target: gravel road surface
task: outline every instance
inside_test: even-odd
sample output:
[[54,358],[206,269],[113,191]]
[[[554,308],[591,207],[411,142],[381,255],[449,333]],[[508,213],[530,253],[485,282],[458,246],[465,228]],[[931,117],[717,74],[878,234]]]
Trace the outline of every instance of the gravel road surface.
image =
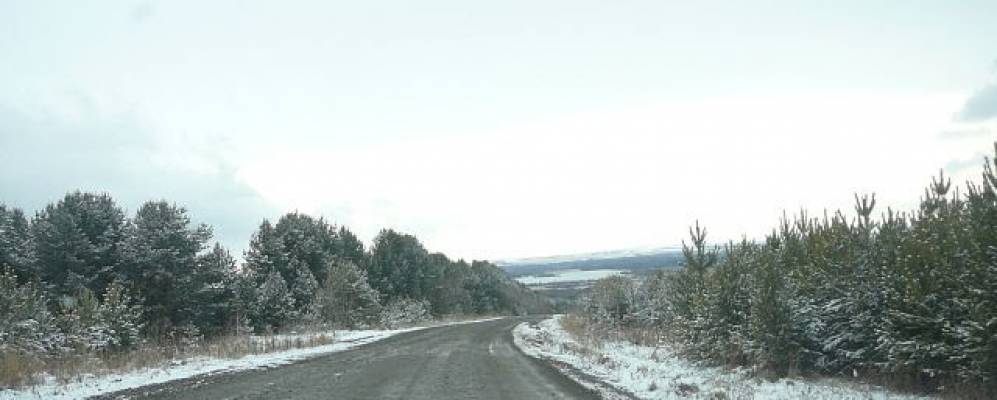
[[525,319],[508,318],[498,320],[433,328],[401,334],[351,350],[269,369],[199,377],[121,392],[100,397],[106,399],[414,399],[596,399],[598,395],[567,378],[545,363],[522,354],[512,342],[511,329]]

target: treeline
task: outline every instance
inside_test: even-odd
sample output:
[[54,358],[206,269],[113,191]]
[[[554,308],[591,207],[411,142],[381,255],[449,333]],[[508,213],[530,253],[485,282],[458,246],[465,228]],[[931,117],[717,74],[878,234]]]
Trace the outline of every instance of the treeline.
[[193,223],[186,209],[165,201],[146,202],[129,218],[108,194],[73,192],[29,217],[21,210],[0,205],[0,329],[0,355],[53,355],[77,351],[124,351],[147,339],[193,340],[232,333],[275,332],[299,325],[318,325],[339,327],[390,326],[437,316],[457,314],[519,314],[545,307],[545,302],[489,262],[452,260],[442,254],[428,252],[414,236],[383,229],[369,249],[348,229],[305,214],[287,213],[274,223],[264,220],[253,236],[241,267],[227,249],[212,241],[211,227]]
[[981,182],[969,182],[961,192],[942,174],[932,180],[915,211],[904,213],[888,209],[874,217],[875,196],[856,196],[855,216],[839,213],[813,218],[805,213],[786,219],[761,242],[745,240],[718,248],[707,245],[705,230],[696,225],[684,250],[686,268],[674,274],[663,273],[640,286],[618,278],[599,283],[587,305],[587,316],[620,327],[648,328],[672,341],[693,358],[732,365],[750,365],[780,374],[813,373],[881,379],[913,390],[963,390],[982,398],[997,395],[997,174],[997,161],[986,160]]

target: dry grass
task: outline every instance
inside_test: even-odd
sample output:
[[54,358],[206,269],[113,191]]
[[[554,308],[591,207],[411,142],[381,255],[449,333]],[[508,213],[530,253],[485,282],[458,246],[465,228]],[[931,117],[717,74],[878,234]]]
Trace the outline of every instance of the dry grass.
[[664,340],[662,334],[659,330],[637,326],[611,327],[591,321],[581,316],[569,314],[560,318],[561,327],[577,341],[586,345],[596,348],[601,348],[605,341],[610,340],[624,341],[640,345],[655,346]]
[[[306,326],[291,330],[299,333],[287,335],[228,335],[206,340],[189,342],[166,339],[148,341],[135,349],[125,352],[83,352],[57,357],[40,357],[18,353],[0,352],[0,389],[25,387],[42,382],[47,377],[61,383],[68,383],[86,376],[98,376],[180,364],[196,358],[234,359],[249,355],[270,353],[319,346],[334,343],[336,338],[324,326]],[[412,324],[410,326],[421,326],[469,321],[489,317],[485,316],[448,316],[440,319]]]
[[0,355],[0,387],[4,388],[9,387],[16,387],[34,383],[36,377],[40,372],[44,370],[44,364],[35,357],[29,355],[13,352],[2,352]]
[[561,317],[559,321],[563,330],[577,338],[587,335],[587,326],[590,324],[583,318],[574,314],[569,314]]
[[301,335],[227,336],[181,345],[164,341],[146,343],[133,350],[125,352],[85,352],[57,357],[39,357],[16,353],[0,353],[0,388],[20,388],[39,383],[47,376],[59,383],[68,383],[86,376],[97,376],[181,364],[187,360],[204,357],[211,358],[232,359],[254,354],[260,354],[312,347],[334,343],[335,337],[327,332]]

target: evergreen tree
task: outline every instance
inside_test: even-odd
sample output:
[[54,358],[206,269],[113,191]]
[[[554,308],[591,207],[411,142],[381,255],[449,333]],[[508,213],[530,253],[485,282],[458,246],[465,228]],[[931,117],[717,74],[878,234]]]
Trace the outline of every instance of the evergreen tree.
[[320,315],[323,321],[346,328],[353,328],[375,323],[380,312],[379,293],[370,286],[364,271],[351,262],[343,260],[331,264],[318,294],[317,302]]
[[35,269],[42,280],[51,287],[56,296],[73,296],[85,287],[100,295],[117,275],[114,267],[119,264],[119,247],[124,237],[125,219],[124,214],[109,195],[74,192],[67,195],[57,203],[48,205],[36,215],[31,225],[31,230],[35,245]]
[[434,315],[458,314],[471,310],[471,301],[469,293],[465,287],[465,283],[468,278],[470,266],[463,261],[453,262],[441,253],[434,253],[429,256],[428,262],[433,265],[433,269],[437,271],[438,278],[430,289],[429,299]]
[[274,226],[265,220],[253,237],[246,255],[246,268],[257,280],[257,286],[262,285],[271,272],[277,272],[289,287],[293,298],[295,314],[300,317],[312,316],[315,312],[313,305],[315,294],[319,285],[316,277],[325,275],[327,266],[336,259],[342,257],[345,250],[350,250],[349,258],[363,259],[362,246],[351,233],[347,239],[351,241],[348,249],[340,239],[334,226],[327,223],[322,219],[295,212],[283,215]]
[[363,268],[367,261],[367,254],[361,241],[349,230],[344,226],[339,229],[337,236],[339,243],[339,257],[352,263],[359,267]]
[[435,276],[429,269],[427,260],[428,254],[419,241],[413,236],[399,233],[392,230],[382,230],[375,239],[371,252],[367,273],[372,286],[384,295],[386,299],[391,300],[398,298],[410,298],[421,299],[428,295],[427,290]]
[[21,210],[16,208],[9,208],[0,203],[0,269],[9,268],[16,274],[19,282],[24,283],[37,277],[32,258],[32,246],[30,234],[30,227],[27,219]]
[[289,260],[289,257],[282,242],[274,230],[273,226],[268,220],[264,220],[256,232],[252,236],[248,249],[245,256],[245,270],[257,278],[257,285],[261,284],[267,279],[271,272],[275,272],[283,275],[284,271]]
[[[286,256],[290,259],[294,259],[303,264],[313,277],[322,275],[330,261],[339,255],[339,242],[335,227],[320,218],[315,218],[305,214],[295,212],[286,214],[280,218],[274,226],[274,233],[282,244]],[[298,276],[307,276],[298,272],[299,265],[293,265],[285,264],[281,272],[285,280],[291,282]]]
[[233,332],[238,334],[250,332],[255,327],[254,318],[259,319],[256,313],[257,295],[257,283],[258,279],[254,272],[245,270],[241,270],[240,272],[229,276],[226,285],[233,291],[233,297],[229,303],[229,307],[231,314]]
[[116,282],[112,282],[108,287],[99,306],[97,307],[96,314],[89,324],[87,331],[91,348],[97,350],[124,351],[135,347],[140,341],[142,310],[141,306],[135,301],[124,287]]
[[137,290],[143,300],[144,319],[152,334],[165,334],[174,329],[191,323],[192,294],[195,290],[198,267],[198,255],[205,247],[211,236],[211,229],[205,225],[191,226],[190,218],[184,208],[162,201],[146,202],[139,208],[128,232],[128,237],[123,246],[121,268],[122,274]]
[[672,319],[679,328],[680,336],[690,346],[700,341],[704,330],[707,316],[707,296],[706,277],[709,270],[716,262],[718,257],[715,249],[710,249],[706,243],[706,230],[700,227],[697,220],[695,227],[690,229],[691,244],[683,243],[684,268],[676,274],[667,293],[671,311],[674,313]]
[[287,284],[278,272],[270,271],[263,282],[255,291],[255,300],[251,311],[250,318],[254,327],[257,331],[278,330],[284,327],[289,323],[294,321],[297,317],[294,307],[294,300]]
[[289,286],[291,296],[294,300],[293,304],[293,308],[299,317],[306,318],[310,318],[315,316],[314,302],[319,286],[318,282],[307,264],[292,257],[289,267],[291,270],[291,280]]
[[38,355],[57,354],[65,351],[65,338],[60,331],[55,318],[48,310],[44,294],[31,282],[21,285],[17,284],[17,278],[9,271],[0,272],[0,354],[7,352]]
[[215,335],[223,332],[225,328],[236,323],[238,308],[235,284],[236,265],[234,259],[228,251],[217,242],[210,251],[197,257],[196,267],[189,279],[190,283],[191,323],[197,327],[199,331],[207,335]]

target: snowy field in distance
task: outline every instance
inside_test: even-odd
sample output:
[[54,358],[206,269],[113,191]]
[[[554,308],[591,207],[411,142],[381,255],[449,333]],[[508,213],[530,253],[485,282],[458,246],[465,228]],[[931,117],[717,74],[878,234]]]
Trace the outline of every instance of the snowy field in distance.
[[[608,341],[601,347],[591,347],[581,344],[562,328],[557,315],[534,326],[524,322],[514,329],[514,343],[527,354],[533,357],[550,360],[564,373],[581,384],[600,393],[607,399],[626,398],[615,391],[622,390],[642,399],[716,399],[885,399],[909,400],[926,398],[893,393],[874,386],[831,379],[802,380],[788,378],[770,381],[750,377],[747,371],[701,366],[680,357],[666,347],[639,346],[626,342]],[[566,369],[561,363],[572,367]],[[599,379],[593,383],[591,378]],[[581,376],[578,371],[588,376]]]
[[547,275],[528,275],[515,278],[518,281],[526,285],[542,285],[556,283],[577,282],[594,281],[609,276],[627,274],[625,270],[613,269],[581,270],[575,269],[565,269],[555,271]]

